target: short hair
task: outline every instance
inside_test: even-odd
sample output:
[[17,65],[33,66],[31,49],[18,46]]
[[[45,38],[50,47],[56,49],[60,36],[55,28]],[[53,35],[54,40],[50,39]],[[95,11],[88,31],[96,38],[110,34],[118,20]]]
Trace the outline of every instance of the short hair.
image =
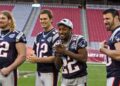
[[116,9],[110,8],[112,9],[108,9],[104,11],[103,10],[103,14],[111,13],[113,17],[118,16],[119,18],[119,13]]
[[40,11],[40,15],[43,14],[47,14],[50,19],[54,18],[53,17],[53,12],[49,9],[45,9]]
[[14,31],[14,30],[16,26],[15,21],[13,17],[11,12],[7,10],[3,10],[5,11],[1,11],[0,14],[6,15],[5,16],[9,19],[7,20],[11,20],[11,22],[9,26],[10,30],[10,31]]

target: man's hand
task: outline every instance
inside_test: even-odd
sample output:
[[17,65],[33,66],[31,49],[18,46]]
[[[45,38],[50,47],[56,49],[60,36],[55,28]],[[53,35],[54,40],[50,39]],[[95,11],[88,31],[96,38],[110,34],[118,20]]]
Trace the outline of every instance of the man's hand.
[[105,40],[100,43],[100,48],[108,48],[107,42]]
[[8,76],[10,74],[11,70],[9,67],[5,67],[1,69],[0,72],[3,76]]
[[36,63],[38,58],[35,54],[33,54],[27,57],[27,61],[32,63]]
[[62,44],[58,44],[60,45],[56,45],[55,48],[56,53],[63,54],[64,54],[64,53],[66,49],[64,45]]
[[107,42],[105,40],[101,42],[100,45],[100,50],[99,48],[100,52],[102,52],[103,47],[104,48],[108,49],[109,47],[107,44]]

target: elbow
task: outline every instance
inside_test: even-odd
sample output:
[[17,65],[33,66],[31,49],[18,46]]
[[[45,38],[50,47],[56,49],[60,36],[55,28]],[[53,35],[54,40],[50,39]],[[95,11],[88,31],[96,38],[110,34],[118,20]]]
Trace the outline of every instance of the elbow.
[[79,61],[82,62],[87,62],[87,60],[88,56],[86,54],[84,57],[84,55],[80,57],[79,56]]
[[83,62],[87,62],[87,58],[83,58],[82,61]]
[[84,55],[83,56],[83,62],[87,62],[88,55],[86,54]]

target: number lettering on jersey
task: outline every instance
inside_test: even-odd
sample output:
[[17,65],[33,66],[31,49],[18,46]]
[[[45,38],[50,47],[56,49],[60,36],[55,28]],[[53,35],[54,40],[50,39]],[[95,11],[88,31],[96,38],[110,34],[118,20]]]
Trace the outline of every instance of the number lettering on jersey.
[[[106,57],[106,66],[108,66],[112,64],[112,59],[110,57]],[[108,48],[109,49],[110,49],[109,45]]]
[[[37,57],[38,55],[39,54],[39,57],[47,57],[42,55],[47,52],[48,52],[48,45],[45,43],[39,44],[41,43],[37,43]],[[39,47],[41,49],[40,52],[39,51]]]
[[9,48],[9,43],[7,42],[1,42],[0,45],[0,57],[7,57],[7,52]]
[[69,73],[73,73],[79,71],[80,69],[78,65],[75,65],[77,61],[75,60],[68,61],[70,60],[69,56],[67,59],[63,59],[63,74]]
[[112,61],[110,57],[107,57],[106,60],[106,66],[107,66],[111,65]]

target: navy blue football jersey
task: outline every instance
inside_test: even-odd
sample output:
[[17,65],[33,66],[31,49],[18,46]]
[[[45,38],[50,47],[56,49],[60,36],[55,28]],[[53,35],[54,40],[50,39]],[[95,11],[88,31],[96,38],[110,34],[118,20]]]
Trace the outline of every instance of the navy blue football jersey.
[[[36,40],[34,44],[33,50],[34,50],[36,55],[40,58],[42,57],[45,58],[49,56],[53,56],[54,55],[54,51],[53,47],[58,43],[60,42],[60,40],[59,35],[57,30],[53,29],[47,32],[43,32],[38,34],[36,38]],[[54,64],[55,63],[37,63],[37,71],[45,73],[43,72],[52,72],[56,70],[56,68]]]
[[[20,43],[26,43],[26,38],[24,34],[22,32],[16,31],[10,32],[9,30],[3,34],[4,31],[1,32],[0,37],[0,59],[6,58],[2,61],[8,62],[6,61],[10,62],[7,64],[9,64],[13,63],[15,59],[16,59],[18,54],[16,48],[16,43],[22,42]],[[0,65],[1,67],[1,62]],[[8,60],[5,60],[6,59]]]
[[[115,76],[120,77],[120,61],[115,61],[117,60],[111,59],[111,58],[107,56],[106,62],[107,60],[106,64],[107,68],[107,77],[117,77]],[[120,27],[116,29],[112,34],[108,41],[109,49],[114,50],[115,50],[115,43],[120,42]]]
[[[86,70],[87,66],[86,63],[77,61],[78,60],[73,59],[66,55],[63,55],[62,58],[63,61],[62,72],[64,78],[68,78],[68,79],[72,78],[81,77],[85,75],[87,75],[87,71]],[[87,46],[87,42],[86,41],[83,37],[84,36],[78,35],[73,35],[71,38],[70,42],[65,46],[69,49],[68,50],[74,53],[78,53],[78,49],[85,48]]]

